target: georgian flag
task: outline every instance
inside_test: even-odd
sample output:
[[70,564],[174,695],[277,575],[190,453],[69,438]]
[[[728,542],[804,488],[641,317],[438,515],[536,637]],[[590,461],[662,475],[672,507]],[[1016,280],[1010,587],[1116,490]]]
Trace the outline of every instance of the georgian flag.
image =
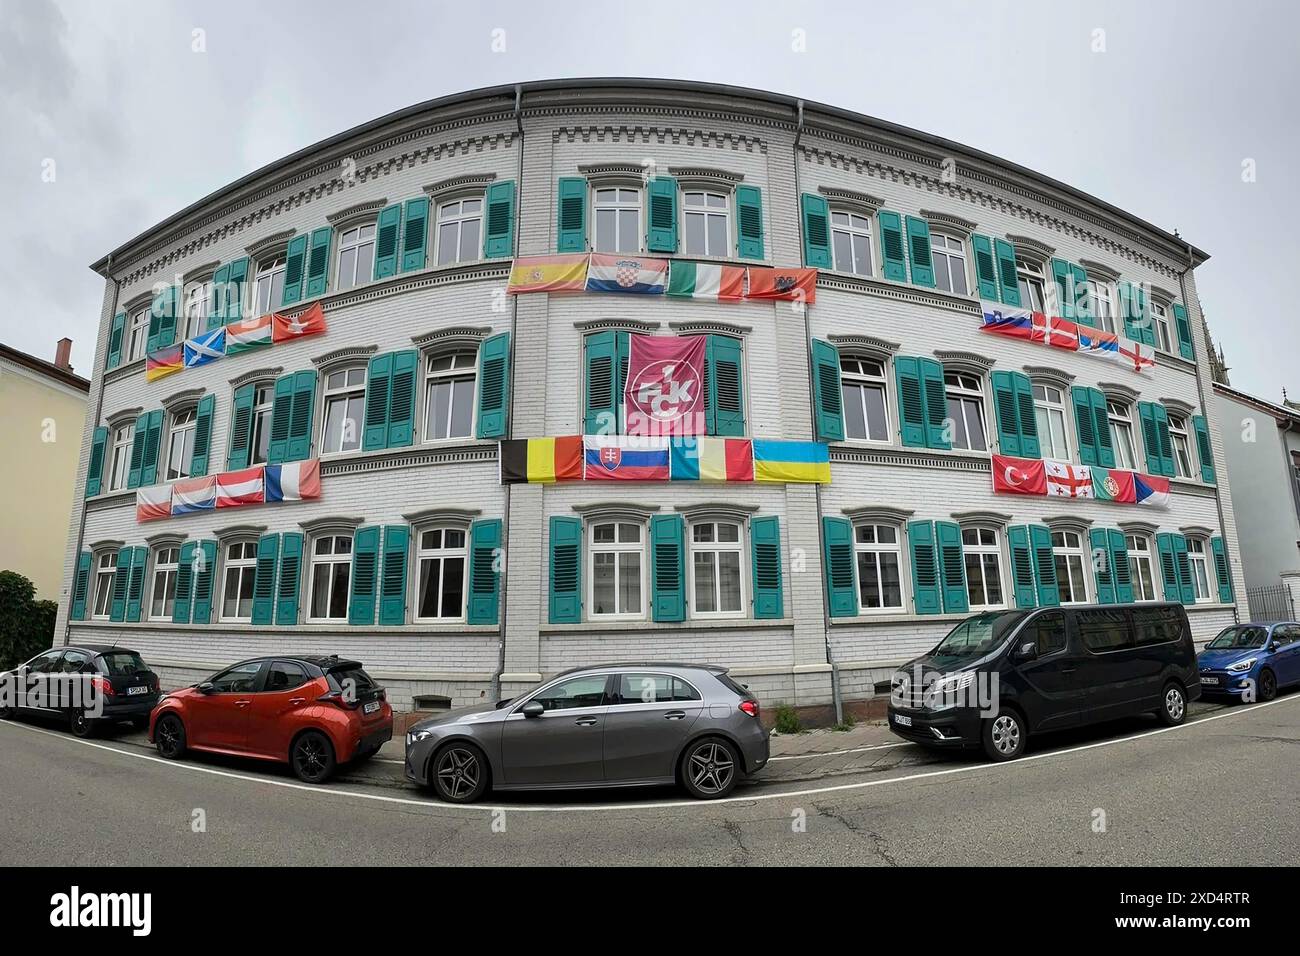
[[292,339],[326,333],[326,324],[322,306],[319,301],[297,316],[292,318],[277,313],[272,316],[272,341],[278,343]]
[[1048,460],[1044,463],[1046,479],[1046,495],[1055,497],[1094,498],[1091,468],[1085,465],[1075,465],[1065,462]]
[[321,491],[319,459],[312,459],[303,461],[279,465],[267,465],[264,470],[264,480],[265,498],[266,502],[312,499],[320,497]]
[[217,477],[217,494],[216,507],[223,508],[262,503],[265,499],[263,467],[257,467],[224,473]]
[[184,342],[183,362],[185,368],[194,368],[225,357],[225,326],[211,331],[203,333]]

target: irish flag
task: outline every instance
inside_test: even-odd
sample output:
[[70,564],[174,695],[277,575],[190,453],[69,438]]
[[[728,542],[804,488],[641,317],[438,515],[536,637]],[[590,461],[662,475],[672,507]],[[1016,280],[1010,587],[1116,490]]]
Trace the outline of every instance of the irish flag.
[[673,261],[670,266],[669,283],[666,295],[673,297],[720,301],[737,301],[742,298],[744,290],[745,268],[703,263]]
[[234,322],[226,326],[226,342],[225,355],[230,356],[254,349],[272,345],[272,318],[269,314]]

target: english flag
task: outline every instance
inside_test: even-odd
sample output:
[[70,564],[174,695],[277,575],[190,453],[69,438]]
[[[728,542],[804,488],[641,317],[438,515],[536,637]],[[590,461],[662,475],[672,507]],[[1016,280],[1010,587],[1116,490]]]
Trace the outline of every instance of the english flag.
[[1046,476],[1042,459],[1025,459],[994,454],[992,458],[992,468],[993,488],[995,493],[1034,495],[1041,496],[1047,493]]
[[1046,479],[1046,495],[1055,497],[1094,498],[1091,468],[1085,465],[1073,465],[1066,462],[1047,460],[1044,464]]
[[272,342],[278,343],[292,339],[326,333],[325,317],[320,302],[316,302],[308,309],[293,319],[277,313],[272,316]]
[[259,504],[264,502],[264,468],[260,466],[221,474],[217,478],[217,494],[216,507],[221,508],[233,507],[249,504]]

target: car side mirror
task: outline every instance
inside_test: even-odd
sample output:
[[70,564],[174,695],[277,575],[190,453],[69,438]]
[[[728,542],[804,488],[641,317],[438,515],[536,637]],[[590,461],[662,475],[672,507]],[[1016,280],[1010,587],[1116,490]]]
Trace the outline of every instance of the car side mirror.
[[539,702],[534,700],[527,703],[522,707],[520,712],[527,718],[535,718],[544,715],[544,706]]
[[216,686],[210,681],[206,681],[196,685],[196,689],[201,693],[206,695],[214,692]]
[[1035,642],[1025,642],[1019,646],[1016,657],[1020,661],[1032,661],[1038,657],[1037,647]]
[[1275,652],[1279,650],[1282,645],[1275,641],[1269,644],[1268,648],[1269,652]]

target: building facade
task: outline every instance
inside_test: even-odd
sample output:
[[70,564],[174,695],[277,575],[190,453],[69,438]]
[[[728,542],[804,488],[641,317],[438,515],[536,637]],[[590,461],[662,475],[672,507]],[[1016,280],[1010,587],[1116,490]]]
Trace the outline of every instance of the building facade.
[[[1201,642],[1234,619],[1241,580],[1237,543],[1192,269],[1207,257],[1175,237],[1067,186],[968,148],[847,112],[770,94],[694,83],[634,80],[531,83],[445,98],[378,119],[258,171],[170,218],[93,266],[107,279],[77,507],[67,553],[61,635],[128,641],[175,683],[272,648],[354,655],[389,686],[397,706],[462,704],[516,691],[569,666],[619,659],[667,659],[724,663],[768,701],[810,705],[869,696],[895,665],[927,649],[969,610],[1045,602],[1180,598]],[[707,336],[706,426],[712,436],[828,443],[830,483],[594,481],[502,484],[499,440],[582,435],[617,417],[627,345],[634,335]],[[713,301],[653,295],[505,294],[514,258],[590,252],[728,267],[815,268],[815,301]],[[319,460],[319,497],[137,520],[138,489],[264,463],[268,495],[275,464]],[[1169,477],[1168,507],[992,493],[992,453],[1131,469]],[[1064,315],[1145,343],[1155,365],[1145,370],[982,330],[982,301]],[[225,327],[226,350],[261,333],[244,320],[277,311],[290,324],[320,303],[326,334],[295,336],[149,381],[147,353]]]

